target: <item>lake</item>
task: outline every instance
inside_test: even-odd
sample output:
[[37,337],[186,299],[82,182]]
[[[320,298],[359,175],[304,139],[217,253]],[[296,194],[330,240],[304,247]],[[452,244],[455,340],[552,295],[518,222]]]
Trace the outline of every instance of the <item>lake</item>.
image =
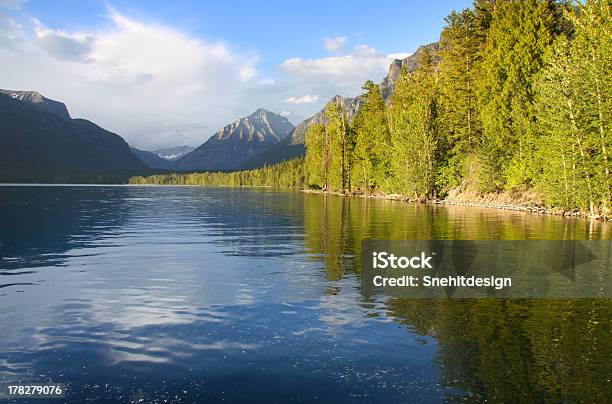
[[496,299],[414,300],[362,293],[357,259],[363,239],[611,239],[610,225],[585,220],[533,215],[489,209],[422,205],[264,189],[112,186],[0,186],[0,384],[19,381],[65,383],[68,401],[167,402],[219,401],[242,402],[330,401],[341,402],[549,401],[606,402],[610,389],[610,300],[508,300]]

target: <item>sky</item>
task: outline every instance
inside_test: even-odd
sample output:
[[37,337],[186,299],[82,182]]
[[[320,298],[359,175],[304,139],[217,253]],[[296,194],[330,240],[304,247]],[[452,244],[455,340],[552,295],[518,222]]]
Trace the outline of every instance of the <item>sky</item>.
[[183,145],[197,146],[225,125],[262,107],[285,116],[295,124],[317,112],[336,94],[352,98],[360,93],[365,80],[382,81],[393,59],[407,57],[420,45],[436,41],[449,13],[469,6],[471,2],[466,0],[413,1],[389,0],[384,3],[364,0],[342,1],[337,0],[292,2],[282,1],[130,1],[0,0],[0,89],[35,90],[48,97],[65,103],[73,117],[85,118],[124,137],[131,145],[146,150]]

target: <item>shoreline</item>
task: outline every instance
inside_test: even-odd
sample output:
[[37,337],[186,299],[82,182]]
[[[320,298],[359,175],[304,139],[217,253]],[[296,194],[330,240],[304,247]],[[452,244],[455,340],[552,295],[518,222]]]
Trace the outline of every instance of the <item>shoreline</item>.
[[558,207],[547,207],[541,202],[534,198],[534,194],[528,193],[526,196],[514,197],[507,193],[490,194],[480,195],[468,192],[465,193],[452,190],[446,198],[433,200],[412,198],[398,194],[379,194],[381,193],[370,194],[354,193],[346,194],[334,191],[327,191],[312,189],[303,189],[302,192],[350,197],[390,200],[411,203],[417,203],[434,205],[453,206],[459,206],[494,209],[528,213],[530,214],[579,218],[602,222],[607,222],[612,218],[604,215],[592,215],[588,212],[582,211],[577,209],[573,210],[568,210]]
[[[568,210],[558,207],[546,207],[536,194],[527,191],[521,194],[513,195],[507,192],[492,194],[478,194],[471,192],[463,192],[453,189],[446,198],[433,200],[421,198],[412,198],[399,194],[386,194],[376,193],[372,194],[356,193],[346,193],[305,188],[301,189],[288,187],[283,189],[290,189],[306,193],[321,194],[348,197],[389,200],[410,203],[450,206],[459,206],[503,210],[540,215],[556,216],[578,218],[601,222],[609,222],[612,217],[600,214],[592,215],[588,212],[576,209]],[[178,184],[133,184],[128,182],[123,184],[100,184],[42,183],[0,183],[0,186],[54,186],[58,187],[81,186],[95,186],[99,187],[110,186],[120,187],[124,186],[179,187],[202,187],[202,185]],[[280,188],[272,186],[227,186],[219,185],[214,188]]]

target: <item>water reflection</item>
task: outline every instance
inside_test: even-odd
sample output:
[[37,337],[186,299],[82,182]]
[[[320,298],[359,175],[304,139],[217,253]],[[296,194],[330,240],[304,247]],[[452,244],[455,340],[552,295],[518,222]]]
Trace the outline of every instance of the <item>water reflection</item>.
[[416,301],[380,296],[364,296],[359,285],[360,249],[362,239],[610,238],[608,226],[580,221],[486,210],[408,205],[390,201],[351,199],[266,190],[141,187],[0,187],[1,247],[0,275],[9,280],[0,291],[2,338],[0,342],[0,381],[47,380],[69,383],[69,398],[76,400],[197,400],[210,399],[284,401],[292,398],[355,401],[380,400],[434,402],[466,399],[512,401],[525,396],[531,401],[603,401],[608,375],[610,303],[599,301]]
[[[390,298],[383,301],[388,317],[406,326],[409,331],[434,338],[439,345],[436,360],[442,371],[442,385],[464,392],[443,397],[448,401],[463,400],[513,402],[565,401],[576,402],[606,402],[609,385],[610,327],[611,300],[504,300],[494,299],[472,300],[417,300]],[[609,226],[577,220],[562,220],[552,217],[541,217],[483,209],[434,207],[414,205],[398,207],[396,202],[313,197],[305,203],[306,245],[324,261],[328,279],[335,280],[360,272],[361,240],[369,239],[610,239]],[[377,305],[375,300],[369,303],[369,308]]]
[[115,188],[81,187],[73,187],[74,192],[67,192],[66,188],[53,186],[45,187],[0,186],[0,261],[1,275],[9,276],[15,274],[15,270],[23,268],[35,268],[49,265],[62,266],[70,256],[66,253],[73,249],[75,254],[81,254],[80,249],[92,243],[102,247],[116,229],[123,225],[129,214],[130,205],[122,196],[115,193]]

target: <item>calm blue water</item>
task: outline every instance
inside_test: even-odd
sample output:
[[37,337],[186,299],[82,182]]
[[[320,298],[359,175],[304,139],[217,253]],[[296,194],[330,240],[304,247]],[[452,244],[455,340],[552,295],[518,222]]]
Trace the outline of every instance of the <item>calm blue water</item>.
[[462,238],[610,238],[609,226],[581,221],[466,208],[443,208],[265,190],[174,187],[0,186],[0,383],[21,381],[66,383],[68,401],[188,402],[223,399],[230,402],[343,401],[436,402],[462,400],[509,400],[529,396],[535,401],[564,400],[588,401],[604,397],[609,388],[610,301],[547,302],[505,301],[413,301],[361,294],[357,258],[361,239]]

